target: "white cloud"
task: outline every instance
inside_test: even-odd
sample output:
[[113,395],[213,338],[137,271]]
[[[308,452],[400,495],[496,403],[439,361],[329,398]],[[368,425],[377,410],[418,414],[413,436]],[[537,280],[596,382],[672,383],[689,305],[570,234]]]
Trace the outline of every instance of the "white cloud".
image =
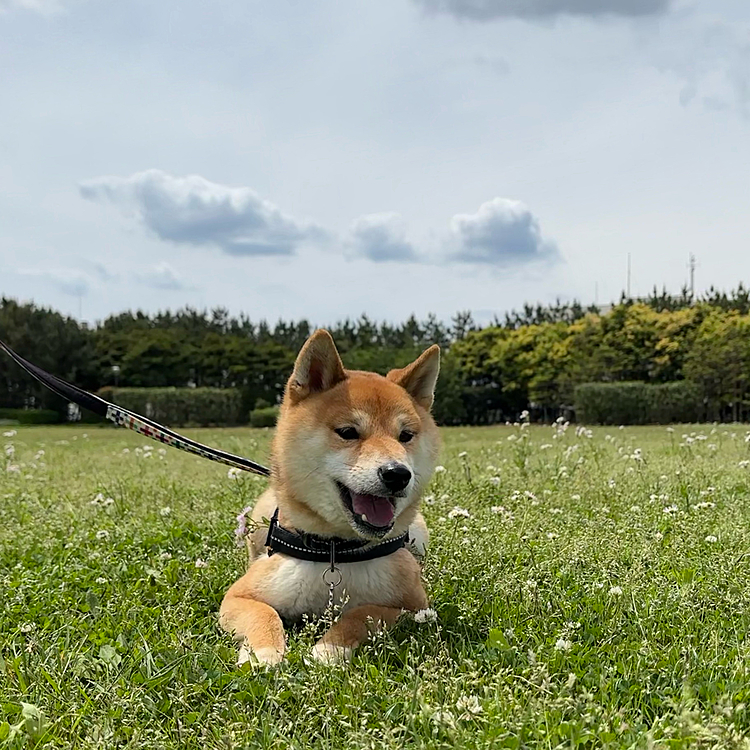
[[517,266],[537,261],[553,262],[561,258],[555,243],[543,238],[538,220],[523,202],[498,197],[482,204],[475,214],[456,214],[450,221],[451,238],[450,243],[452,259],[460,262],[486,264],[506,267]]
[[301,222],[283,213],[272,203],[261,198],[249,187],[231,187],[211,182],[198,175],[175,177],[155,168],[126,177],[105,176],[83,182],[79,187],[82,196],[95,202],[109,201],[125,212],[133,215],[161,239],[180,244],[217,246],[229,255],[291,255],[303,244],[323,239],[325,235],[322,229],[310,223]]
[[145,286],[160,290],[191,290],[195,288],[187,284],[177,272],[167,262],[162,262],[143,272],[136,274],[137,281]]
[[750,117],[750,23],[738,21],[732,23],[698,14],[691,14],[666,20],[658,30],[653,30],[654,37],[650,41],[654,48],[653,56],[656,67],[663,72],[676,76],[681,81],[680,102],[685,106],[698,103],[711,110],[728,110],[733,109],[746,118]]
[[398,213],[380,213],[361,216],[352,223],[350,230],[350,238],[348,243],[355,255],[367,258],[372,261],[377,262],[393,261],[408,262],[417,260],[417,254],[414,247],[406,238],[405,227]]
[[37,12],[43,15],[51,15],[61,11],[62,7],[58,0],[0,0],[0,13],[17,9],[28,10]]
[[567,15],[597,17],[602,16],[638,16],[659,14],[668,10],[673,0],[415,0],[430,11],[448,13],[458,18],[465,18],[477,21],[487,21],[503,18],[541,18]]
[[17,274],[24,276],[35,277],[47,282],[56,289],[66,295],[78,297],[86,296],[89,292],[91,287],[91,279],[86,275],[77,271],[66,269],[56,269],[43,271],[36,269],[20,269]]

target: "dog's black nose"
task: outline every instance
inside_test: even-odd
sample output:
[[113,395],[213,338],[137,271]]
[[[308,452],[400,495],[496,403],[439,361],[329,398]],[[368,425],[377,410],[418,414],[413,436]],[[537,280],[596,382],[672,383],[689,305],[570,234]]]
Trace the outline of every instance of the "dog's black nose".
[[380,467],[378,473],[381,480],[389,492],[399,492],[406,488],[410,481],[412,474],[408,467],[399,463],[391,463]]

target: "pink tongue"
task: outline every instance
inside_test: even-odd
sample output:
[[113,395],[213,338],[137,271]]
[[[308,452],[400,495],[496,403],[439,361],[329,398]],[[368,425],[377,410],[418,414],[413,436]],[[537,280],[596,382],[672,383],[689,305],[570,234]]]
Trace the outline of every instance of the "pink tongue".
[[356,494],[352,492],[352,506],[355,513],[366,516],[367,523],[379,527],[386,527],[392,522],[394,515],[394,508],[391,502],[387,498],[370,495]]

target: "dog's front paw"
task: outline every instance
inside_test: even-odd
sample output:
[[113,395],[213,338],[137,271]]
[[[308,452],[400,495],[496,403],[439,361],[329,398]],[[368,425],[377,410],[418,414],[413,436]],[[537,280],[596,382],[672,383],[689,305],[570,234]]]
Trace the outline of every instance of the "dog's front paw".
[[353,652],[352,647],[318,641],[313,648],[311,654],[316,661],[327,664],[345,663],[351,660]]
[[271,666],[279,664],[283,659],[284,654],[273,647],[262,647],[254,650],[247,644],[243,644],[239,652],[237,663],[239,667],[249,663],[261,664]]

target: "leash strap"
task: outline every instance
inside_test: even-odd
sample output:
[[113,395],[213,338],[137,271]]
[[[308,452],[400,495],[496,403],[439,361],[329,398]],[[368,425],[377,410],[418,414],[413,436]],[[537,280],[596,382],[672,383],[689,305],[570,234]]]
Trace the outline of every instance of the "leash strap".
[[123,407],[110,403],[47,372],[23,358],[0,340],[0,349],[10,356],[19,366],[54,393],[114,423],[169,446],[236,468],[263,476],[270,476],[271,472],[268,468],[248,459],[210,447],[185,437],[174,431]]

